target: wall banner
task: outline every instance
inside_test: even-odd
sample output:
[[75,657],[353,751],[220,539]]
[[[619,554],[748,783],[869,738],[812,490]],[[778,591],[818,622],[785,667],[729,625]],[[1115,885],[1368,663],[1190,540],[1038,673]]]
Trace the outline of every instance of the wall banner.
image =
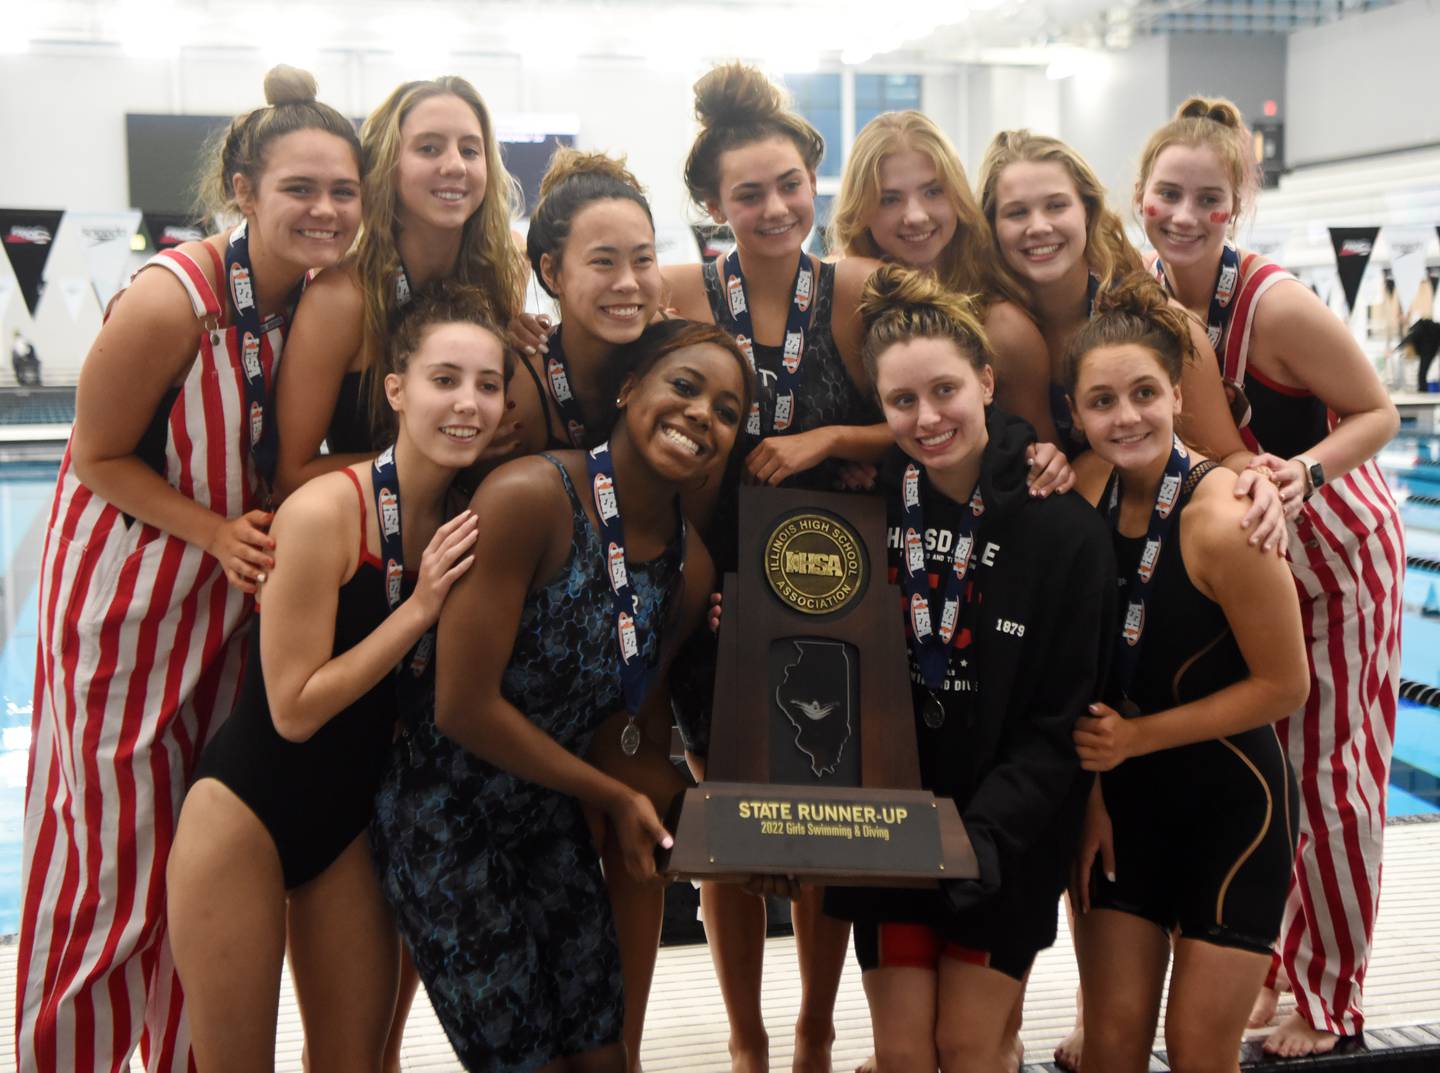
[[131,240],[140,224],[140,210],[129,209],[115,212],[74,212],[67,214],[66,225],[78,227],[89,280],[101,310],[123,283],[123,276],[131,250]]
[[1329,227],[1329,232],[1336,257],[1337,267],[1348,310],[1354,312],[1361,282],[1379,232],[1378,227]]
[[63,212],[56,210],[0,209],[0,245],[3,245],[30,313],[33,318],[44,286],[44,271]]
[[173,248],[185,242],[202,240],[205,236],[202,228],[196,224],[191,216],[186,215],[145,212],[143,216],[143,222],[153,247],[157,251]]

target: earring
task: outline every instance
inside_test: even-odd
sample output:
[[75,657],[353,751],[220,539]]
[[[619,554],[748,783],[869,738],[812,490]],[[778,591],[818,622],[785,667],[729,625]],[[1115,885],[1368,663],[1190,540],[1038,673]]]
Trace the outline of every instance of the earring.
[[615,401],[615,405],[617,409],[625,407],[622,396],[617,395]]

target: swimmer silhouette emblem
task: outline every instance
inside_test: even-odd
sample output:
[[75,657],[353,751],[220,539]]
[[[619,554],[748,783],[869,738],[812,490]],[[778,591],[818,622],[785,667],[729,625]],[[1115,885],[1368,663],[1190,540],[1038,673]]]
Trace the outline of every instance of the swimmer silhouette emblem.
[[818,779],[835,773],[853,734],[853,722],[850,702],[853,673],[846,644],[831,641],[796,640],[791,643],[796,651],[795,661],[785,666],[783,680],[774,693],[776,705],[794,729],[793,744],[808,758],[811,771]]

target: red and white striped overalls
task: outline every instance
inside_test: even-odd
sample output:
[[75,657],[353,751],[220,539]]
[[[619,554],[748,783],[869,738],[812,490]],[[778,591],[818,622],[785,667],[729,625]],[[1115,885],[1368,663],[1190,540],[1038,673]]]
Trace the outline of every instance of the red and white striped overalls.
[[[139,1042],[152,1072],[193,1069],[180,989],[166,942],[164,872],[183,795],[200,750],[234,703],[244,656],[243,626],[252,611],[252,599],[229,586],[220,563],[200,548],[146,524],[132,522],[76,479],[67,448],[50,516],[40,575],[39,640],[24,823],[21,924],[17,971],[16,1053],[19,1071],[120,1071]],[[227,518],[258,506],[257,482],[250,459],[243,372],[234,328],[216,333],[202,329],[200,348],[168,417],[164,476],[181,494]],[[165,251],[143,266],[170,271],[184,285],[197,318],[214,325],[225,309],[194,260],[179,251]],[[277,327],[263,349],[267,382],[283,339]]]
[[[1290,526],[1288,556],[1301,601],[1312,687],[1304,708],[1279,725],[1300,789],[1300,838],[1277,956],[1293,986],[1299,1012],[1313,1027],[1348,1036],[1362,1028],[1361,994],[1378,908],[1387,786],[1395,727],[1405,554],[1400,511],[1374,459],[1321,487]],[[1270,287],[1293,276],[1251,254],[1244,258],[1237,302],[1219,351],[1224,377],[1243,384],[1259,375],[1246,367],[1255,306]],[[1242,432],[1252,449],[1260,449],[1253,431]],[[1301,395],[1297,389],[1271,384],[1272,390]]]

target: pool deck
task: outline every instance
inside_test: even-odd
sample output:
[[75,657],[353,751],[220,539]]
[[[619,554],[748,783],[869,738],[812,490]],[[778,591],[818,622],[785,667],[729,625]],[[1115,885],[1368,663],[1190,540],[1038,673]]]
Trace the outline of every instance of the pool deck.
[[[1386,834],[1385,879],[1374,953],[1366,986],[1367,1028],[1440,1022],[1440,866],[1440,822],[1392,823]],[[705,946],[663,948],[659,956],[642,1059],[647,1072],[728,1073],[724,1011]],[[1032,1073],[1046,1069],[1052,1047],[1070,1028],[1077,975],[1062,913],[1060,942],[1037,961],[1027,996],[1023,1034]],[[764,996],[772,1042],[772,1069],[787,1071],[791,1055],[790,1033],[800,997],[792,939],[768,941]],[[868,1013],[854,958],[848,959],[836,1009],[835,1069],[847,1073],[869,1053],[871,1041]],[[460,1069],[422,993],[411,1016],[403,1053],[403,1068],[414,1073]],[[301,1029],[287,975],[282,996],[276,1060],[276,1073],[300,1073]],[[16,946],[0,946],[0,1070],[14,1070],[11,1047]]]

